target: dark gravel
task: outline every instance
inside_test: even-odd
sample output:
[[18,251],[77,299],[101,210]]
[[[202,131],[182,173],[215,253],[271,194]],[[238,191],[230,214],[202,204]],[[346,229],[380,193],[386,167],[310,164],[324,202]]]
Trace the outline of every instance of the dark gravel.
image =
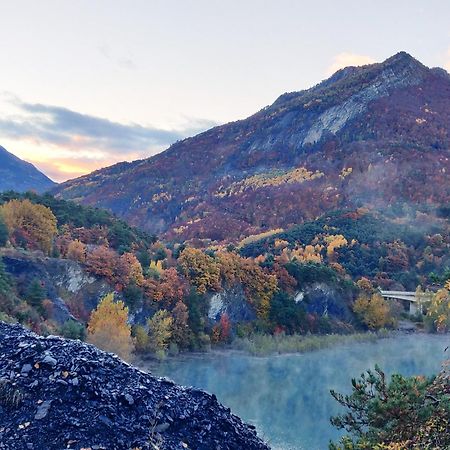
[[40,337],[18,325],[11,325],[0,322],[0,449],[27,449],[40,450],[87,449],[98,450],[129,449],[180,450],[184,449],[213,450],[238,449],[249,450],[270,449],[257,436],[253,427],[245,424],[227,408],[219,404],[215,396],[190,388],[184,388],[164,379],[156,378],[127,364],[115,356],[101,351],[90,345],[57,337]]

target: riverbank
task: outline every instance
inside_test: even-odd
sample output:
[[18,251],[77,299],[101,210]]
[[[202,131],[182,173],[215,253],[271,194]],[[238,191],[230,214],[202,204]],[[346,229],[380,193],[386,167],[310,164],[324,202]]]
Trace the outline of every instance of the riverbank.
[[279,354],[300,353],[305,353],[340,345],[365,342],[373,342],[379,339],[389,337],[395,334],[395,331],[383,330],[376,332],[355,333],[343,335],[341,334],[319,335],[270,335],[256,334],[250,337],[240,338],[236,338],[231,345],[231,349],[242,351],[253,356],[267,356]]

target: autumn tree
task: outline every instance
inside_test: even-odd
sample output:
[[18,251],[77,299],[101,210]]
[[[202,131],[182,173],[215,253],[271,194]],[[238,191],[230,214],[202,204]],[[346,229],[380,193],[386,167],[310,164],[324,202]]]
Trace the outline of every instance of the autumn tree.
[[279,264],[285,264],[291,261],[296,260],[299,262],[307,263],[309,262],[322,263],[322,254],[323,246],[319,244],[313,245],[298,245],[293,249],[291,250],[287,247],[283,249],[280,255],[275,258]]
[[449,292],[450,290],[450,279],[446,281],[445,283],[445,287]]
[[217,343],[220,342],[226,342],[230,339],[231,333],[231,323],[229,317],[227,313],[223,313],[218,324],[213,327],[212,336],[212,341]]
[[224,285],[228,287],[232,286],[236,283],[241,281],[241,277],[240,275],[242,263],[242,258],[238,254],[231,252],[226,251],[222,251],[217,253],[217,261],[219,265],[221,277]]
[[221,275],[226,285],[230,286],[236,283],[241,283],[248,300],[255,308],[259,318],[264,319],[268,318],[270,307],[270,300],[278,288],[277,277],[274,275],[266,273],[256,262],[248,258],[243,258],[236,254],[228,252],[220,252],[217,257]]
[[391,315],[391,310],[386,300],[378,293],[375,293],[370,296],[365,294],[360,295],[353,305],[353,310],[358,317],[369,329],[374,330],[393,325],[393,319]]
[[149,351],[150,342],[150,338],[148,333],[144,326],[140,325],[135,325],[133,328],[133,335],[135,342],[135,346],[136,352],[143,353]]
[[78,240],[72,240],[74,241],[70,241],[67,247],[67,258],[78,262],[83,263],[86,261],[86,256],[87,252],[85,244]]
[[273,272],[277,279],[279,288],[287,293],[293,295],[297,287],[297,283],[296,279],[289,274],[285,267],[275,263],[273,266]]
[[90,271],[97,275],[106,277],[111,280],[113,279],[116,269],[118,260],[118,256],[116,252],[112,250],[105,246],[99,246],[88,252],[86,256],[86,265]]
[[170,314],[167,310],[158,310],[152,317],[148,319],[147,323],[149,331],[150,340],[149,344],[151,349],[156,353],[163,353],[168,347],[169,342],[171,338],[172,334],[173,319]]
[[188,325],[189,315],[188,308],[182,301],[178,301],[171,313],[173,320],[172,335],[172,339],[178,346],[182,348],[186,348],[189,344],[189,340],[190,330]]
[[409,266],[409,260],[408,249],[405,244],[405,243],[400,240],[397,240],[393,242],[386,244],[387,256],[380,259],[380,265],[381,269],[387,272],[397,272],[406,270]]
[[334,260],[335,258],[335,253],[336,249],[346,246],[348,243],[347,239],[341,234],[336,234],[338,235],[333,235],[325,236],[324,240],[327,244],[327,255],[330,260]]
[[170,268],[163,271],[158,284],[157,283],[156,300],[160,302],[165,309],[172,309],[178,303],[183,301],[184,297],[188,295],[189,291],[189,288],[185,280],[180,276],[175,268]]
[[368,278],[364,277],[361,277],[356,283],[359,289],[365,293],[367,295],[369,295],[373,293],[374,291],[374,287],[372,283]]
[[220,323],[221,329],[221,338],[223,341],[227,341],[230,339],[231,335],[231,322],[229,317],[227,313],[225,313],[221,315]]
[[429,331],[444,333],[450,331],[450,296],[449,292],[445,287],[436,292],[432,297],[427,309],[427,313],[425,317],[425,325]]
[[264,320],[268,319],[270,308],[270,301],[278,289],[277,279],[275,275],[270,274],[263,270],[260,266],[250,259],[244,259],[242,267],[242,276],[241,280],[246,296],[251,304],[255,305],[258,317]]
[[51,210],[45,206],[33,203],[29,200],[12,200],[0,207],[0,215],[2,215],[10,236],[13,245],[20,245],[32,249],[39,249],[47,253],[51,251],[54,238],[57,232],[57,220]]
[[97,307],[91,314],[88,324],[88,335],[87,340],[103,350],[115,353],[124,359],[129,359],[134,348],[133,342],[131,336],[131,328],[128,324],[128,309],[123,302],[114,300],[114,294],[110,293],[103,298]]
[[213,258],[200,250],[193,248],[186,248],[181,254],[178,260],[180,268],[182,272],[196,289],[199,294],[204,294],[206,291],[211,290],[215,291],[220,290],[220,270],[219,266]]
[[138,286],[142,285],[144,281],[144,278],[141,264],[135,255],[131,253],[123,253],[117,261],[116,273],[117,281],[123,286],[130,285],[128,284],[133,283]]

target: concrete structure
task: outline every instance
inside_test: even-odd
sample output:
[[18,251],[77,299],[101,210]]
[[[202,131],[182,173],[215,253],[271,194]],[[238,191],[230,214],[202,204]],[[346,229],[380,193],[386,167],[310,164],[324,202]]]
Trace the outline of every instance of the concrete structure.
[[381,295],[388,300],[397,300],[403,303],[407,304],[410,315],[415,315],[419,311],[423,313],[423,304],[431,299],[432,293],[424,292],[397,291],[386,291],[380,290]]

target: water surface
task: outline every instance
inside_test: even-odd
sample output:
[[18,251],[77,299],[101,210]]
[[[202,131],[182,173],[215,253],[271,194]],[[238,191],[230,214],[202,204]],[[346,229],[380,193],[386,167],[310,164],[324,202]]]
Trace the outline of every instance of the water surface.
[[341,433],[330,425],[329,417],[342,410],[329,394],[330,388],[346,394],[351,391],[350,380],[377,363],[387,374],[398,373],[405,375],[430,375],[437,372],[446,356],[444,349],[450,342],[450,336],[439,336],[420,334],[413,334],[384,339],[373,342],[344,345],[304,354],[295,354],[265,357],[255,357],[236,352],[228,352],[188,355],[146,366],[153,374],[167,377],[182,385],[198,387],[216,395],[220,401],[244,420],[255,425],[260,436],[266,440],[274,450],[318,450],[327,449],[329,440],[337,440]]

